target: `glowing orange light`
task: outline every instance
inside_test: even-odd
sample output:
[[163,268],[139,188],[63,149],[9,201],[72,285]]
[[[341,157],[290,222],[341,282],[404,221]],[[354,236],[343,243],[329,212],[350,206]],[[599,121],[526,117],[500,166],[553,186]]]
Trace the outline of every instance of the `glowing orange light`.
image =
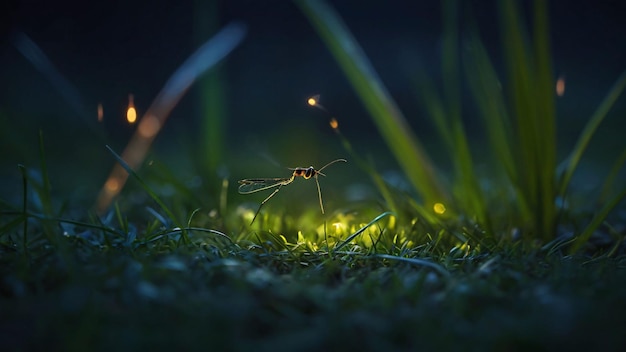
[[338,129],[338,121],[334,118],[333,117],[330,121],[330,124],[331,128],[336,129],[334,130]]
[[129,107],[127,111],[127,121],[132,124],[136,122],[137,116],[136,109],[133,107]]
[[557,81],[556,84],[556,92],[557,96],[561,97],[564,95],[565,87],[565,78],[564,76],[560,76]]
[[[222,30],[212,39],[204,44],[191,56],[172,74],[148,109],[143,115],[143,119],[137,119],[137,112],[134,108],[132,96],[129,96],[129,106],[134,110],[135,120],[139,122],[139,126],[128,143],[121,156],[129,168],[135,170],[140,168],[154,138],[165,122],[172,110],[178,103],[184,94],[192,84],[202,73],[211,68],[239,44],[245,33],[245,29],[240,25],[229,25]],[[122,189],[129,175],[128,170],[119,163],[116,163],[101,190],[96,201],[96,210],[101,217],[108,209],[112,201]]]
[[134,106],[134,98],[132,94],[129,94],[129,102],[127,112],[127,121],[131,124],[135,123],[137,119],[137,114],[136,110]]
[[307,103],[311,106],[315,107],[323,111],[327,112],[327,111],[319,102],[320,95],[315,95],[307,99]]
[[97,108],[97,118],[98,122],[102,122],[103,120],[103,107],[101,103],[98,103]]
[[444,204],[440,203],[435,203],[433,207],[434,211],[438,214],[444,214],[446,210]]

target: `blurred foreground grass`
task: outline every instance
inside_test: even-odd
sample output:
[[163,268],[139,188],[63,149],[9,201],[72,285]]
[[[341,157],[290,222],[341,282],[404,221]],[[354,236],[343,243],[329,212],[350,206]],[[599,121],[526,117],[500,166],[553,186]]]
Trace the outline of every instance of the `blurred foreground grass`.
[[[306,244],[266,238],[262,242],[241,240],[233,244],[209,233],[190,231],[191,244],[179,246],[175,235],[146,240],[141,230],[133,240],[129,234],[101,234],[76,226],[63,225],[65,237],[54,227],[55,245],[40,236],[31,236],[27,258],[14,241],[20,241],[15,235],[3,235],[0,250],[0,296],[2,348],[7,351],[48,349],[55,350],[208,350],[325,350],[334,349],[385,350],[519,350],[538,349],[618,351],[625,342],[624,331],[626,263],[623,258],[568,258],[544,252],[522,253],[513,249],[496,253],[453,252],[439,253],[428,243],[410,248],[378,245],[376,250],[358,245],[359,241],[331,254],[323,250],[311,251]],[[32,233],[45,232],[43,228],[31,226]]]

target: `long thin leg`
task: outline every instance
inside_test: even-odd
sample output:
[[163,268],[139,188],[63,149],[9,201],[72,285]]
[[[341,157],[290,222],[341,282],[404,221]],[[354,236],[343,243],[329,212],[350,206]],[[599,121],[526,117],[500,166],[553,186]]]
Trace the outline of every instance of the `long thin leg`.
[[319,201],[322,214],[324,214],[324,210],[323,206],[321,190],[318,180],[318,177],[316,173],[315,177],[315,181],[317,186]]
[[[282,184],[277,188],[264,200],[260,203],[259,207],[252,220],[250,224],[251,226],[254,221],[259,213],[263,205],[280,190],[283,185]],[[319,189],[319,186],[318,187]]]

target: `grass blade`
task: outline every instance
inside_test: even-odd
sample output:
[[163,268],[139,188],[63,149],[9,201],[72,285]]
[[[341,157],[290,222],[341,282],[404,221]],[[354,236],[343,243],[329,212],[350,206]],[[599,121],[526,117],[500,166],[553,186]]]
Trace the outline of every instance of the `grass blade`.
[[602,208],[594,217],[589,225],[585,229],[577,238],[570,249],[569,253],[574,254],[587,242],[595,230],[599,227],[609,214],[626,196],[626,187],[621,192],[617,194],[606,203]]
[[517,161],[517,187],[530,211],[530,228],[528,234],[534,237],[539,237],[546,241],[553,237],[557,220],[555,176],[556,158],[556,120],[554,107],[553,78],[551,72],[548,35],[547,8],[542,2],[535,2],[534,11],[534,21],[533,46],[528,44],[528,38],[523,25],[523,17],[518,2],[513,0],[499,1],[502,38],[507,69],[511,106],[510,112],[515,121]]
[[538,214],[543,236],[547,240],[553,236],[556,228],[557,210],[555,206],[556,188],[556,154],[557,148],[554,79],[551,66],[551,59],[549,37],[547,0],[535,0],[533,8],[533,28],[534,62],[534,86],[532,90],[536,104],[536,122],[537,130],[536,149],[539,175],[538,186],[539,191],[538,200],[541,205],[542,212]]
[[455,210],[450,204],[446,207],[454,213],[466,213],[470,218],[474,218],[492,234],[491,222],[482,191],[474,170],[474,165],[467,136],[462,118],[462,107],[460,95],[460,67],[458,53],[459,42],[458,35],[458,13],[456,0],[448,0],[443,3],[444,25],[442,61],[443,99],[436,93],[436,89],[425,73],[421,74],[420,84],[423,103],[443,141],[446,147],[454,169],[454,178],[453,193]]
[[626,149],[622,151],[620,156],[614,163],[610,171],[605,179],[599,198],[598,197],[599,202],[603,202],[608,196],[611,190],[612,186],[615,186],[615,181],[621,169],[626,163]]
[[385,254],[377,254],[372,257],[387,259],[391,260],[400,261],[420,266],[428,267],[435,270],[443,276],[448,277],[450,276],[450,273],[442,266],[433,262],[426,260],[417,258],[413,258],[401,257],[393,255]]
[[324,1],[316,0],[295,0],[320,35],[342,69],[376,124],[378,129],[416,191],[422,196],[424,201],[430,205],[442,201],[446,201],[451,198],[447,191],[441,184],[435,172],[435,168],[430,159],[417,139],[410,129],[408,123],[391,97],[366,56],[341,19],[331,6]]
[[123,169],[138,182],[141,186],[148,194],[163,210],[177,227],[183,229],[182,234],[182,238],[185,244],[189,243],[187,232],[171,211],[149,186],[139,176],[115,151],[106,144],[106,147],[112,154],[116,159]]
[[519,181],[519,172],[511,146],[515,143],[511,132],[510,119],[498,77],[484,46],[477,34],[472,34],[469,43],[470,50],[464,61],[465,69],[469,89],[479,110],[489,142],[490,148],[493,152],[495,157],[515,191],[519,209],[522,213],[522,218],[530,219],[530,211],[524,194]]
[[43,132],[41,129],[39,132],[39,141],[40,163],[41,172],[42,180],[42,188],[40,193],[40,197],[42,204],[44,212],[48,215],[52,215],[51,185],[48,173],[47,165],[45,156],[45,152],[43,136]]
[[21,221],[23,221],[23,249],[25,257],[28,259],[28,221],[27,217],[28,201],[28,185],[27,172],[25,166],[20,164],[18,167],[22,175],[23,187],[23,204],[22,208]]
[[390,212],[385,212],[379,215],[367,224],[358,230],[347,238],[333,249],[333,253],[339,250],[349,243],[355,238],[365,231],[368,228],[383,218],[393,214]]
[[626,86],[626,71],[624,71],[615,83],[603,101],[594,113],[584,128],[576,143],[574,148],[565,162],[564,171],[559,183],[559,195],[564,196],[566,192],[572,176],[580,160],[583,153],[587,147],[593,135],[612,107],[623,91]]

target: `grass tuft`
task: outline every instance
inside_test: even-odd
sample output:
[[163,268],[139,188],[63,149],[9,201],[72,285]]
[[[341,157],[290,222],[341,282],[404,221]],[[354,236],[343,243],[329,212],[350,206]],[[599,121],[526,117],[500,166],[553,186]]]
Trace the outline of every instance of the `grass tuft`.
[[[559,236],[558,229],[563,210],[560,206],[566,198],[567,187],[582,155],[594,133],[626,86],[626,72],[621,76],[587,124],[566,162],[562,174],[557,174],[557,144],[555,98],[549,38],[548,10],[546,2],[537,0],[532,5],[532,32],[527,32],[524,15],[517,1],[505,0],[498,3],[500,28],[506,78],[503,86],[474,26],[467,40],[469,50],[460,65],[459,48],[461,44],[458,14],[459,2],[454,0],[443,1],[442,94],[438,94],[426,74],[421,74],[419,83],[424,105],[453,163],[452,195],[440,181],[446,178],[436,173],[436,169],[412,132],[407,130],[407,124],[354,38],[331,6],[323,1],[295,1],[322,38],[367,108],[379,129],[425,206],[411,200],[409,204],[425,219],[434,224],[439,221],[430,210],[439,201],[447,210],[446,218],[459,217],[481,228],[479,236],[469,235],[474,241],[496,243],[506,240],[507,232],[519,232],[527,244],[537,240],[546,243]],[[490,148],[499,162],[491,166],[507,178],[502,185],[497,176],[487,180],[479,180],[474,168],[470,139],[464,127],[462,114],[465,110],[461,104],[462,70],[475,104],[483,121]],[[603,206],[573,245],[573,250],[578,250],[623,198],[622,191]],[[384,187],[377,187],[394,211],[399,207]],[[504,211],[494,211],[492,203],[507,204]],[[495,186],[505,189],[493,198]]]

